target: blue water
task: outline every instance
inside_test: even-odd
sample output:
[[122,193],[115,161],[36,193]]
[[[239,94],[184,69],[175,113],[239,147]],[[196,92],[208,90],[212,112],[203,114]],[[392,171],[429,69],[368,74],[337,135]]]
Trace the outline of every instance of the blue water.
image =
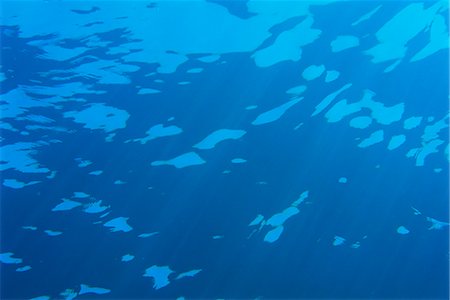
[[1,299],[282,299],[449,299],[449,242],[448,101],[449,97],[448,6],[446,1],[153,1],[2,1],[1,20],[1,202]]

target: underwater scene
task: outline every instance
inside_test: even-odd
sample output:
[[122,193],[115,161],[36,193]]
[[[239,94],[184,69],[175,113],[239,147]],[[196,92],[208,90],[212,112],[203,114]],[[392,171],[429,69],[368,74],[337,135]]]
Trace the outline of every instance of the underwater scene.
[[1,202],[0,299],[449,299],[449,1],[236,0],[92,1],[35,0],[5,0],[0,3],[1,48],[0,137]]

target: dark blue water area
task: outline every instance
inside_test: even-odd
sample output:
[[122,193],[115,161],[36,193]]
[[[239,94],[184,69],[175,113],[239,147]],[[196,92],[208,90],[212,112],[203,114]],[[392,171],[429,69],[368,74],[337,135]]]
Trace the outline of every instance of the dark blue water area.
[[[104,143],[105,133],[99,130],[90,131],[55,112],[53,108],[33,108],[33,112],[55,119],[58,125],[76,130],[75,134],[49,133],[50,138],[62,140],[35,154],[39,163],[59,173],[53,180],[17,190],[1,188],[1,249],[12,249],[18,257],[25,257],[33,272],[18,273],[9,265],[1,265],[1,299],[24,299],[39,295],[57,295],[65,289],[91,282],[112,289],[110,294],[95,296],[100,299],[204,298],[295,298],[448,299],[449,230],[430,230],[424,215],[444,221],[449,219],[448,167],[437,173],[432,170],[448,163],[444,155],[430,155],[425,166],[417,167],[414,159],[406,158],[404,152],[388,151],[383,143],[364,149],[357,147],[359,140],[369,135],[348,126],[349,118],[337,123],[328,123],[322,115],[312,118],[311,113],[319,101],[346,83],[341,81],[322,86],[324,82],[310,82],[301,102],[290,110],[278,121],[268,125],[250,126],[257,113],[242,108],[257,103],[259,113],[268,110],[287,100],[286,90],[301,83],[299,71],[312,64],[324,64],[331,69],[341,70],[341,78],[348,78],[355,88],[344,93],[348,101],[359,101],[365,89],[377,91],[375,98],[387,105],[406,102],[405,115],[433,115],[437,118],[448,110],[448,68],[448,54],[442,51],[424,61],[401,64],[395,72],[379,76],[388,65],[371,63],[360,51],[337,57],[319,55],[330,38],[323,38],[305,48],[300,62],[283,62],[268,68],[257,68],[248,53],[225,54],[217,63],[185,62],[174,74],[158,74],[164,81],[164,92],[151,98],[136,94],[136,86],[145,84],[145,74],[156,70],[157,65],[141,65],[141,70],[130,75],[133,85],[95,85],[106,94],[81,96],[89,102],[104,103],[127,111],[131,115],[126,128],[119,131],[112,142]],[[5,69],[14,69],[15,77],[1,85],[4,92],[31,81],[36,73],[61,68],[64,64],[35,58],[40,52],[36,47],[26,46],[24,40],[11,34],[3,38],[10,48],[2,51],[2,64]],[[126,216],[136,232],[161,232],[148,239],[122,232],[111,233],[101,224],[92,225],[99,216],[68,211],[54,214],[50,211],[61,199],[70,197],[74,191],[83,191],[114,207],[110,217]],[[152,161],[174,157],[190,150],[193,145],[217,128],[247,129],[246,137],[229,144],[225,142],[212,151],[197,151],[208,163],[199,167],[176,169],[170,166],[150,167]],[[287,221],[282,237],[273,244],[263,242],[265,230],[248,238],[252,231],[248,224],[258,213],[268,217],[286,208],[306,189],[311,195],[301,207],[299,215]],[[204,270],[195,277],[173,282],[166,288],[154,290],[152,279],[143,276],[145,269],[153,265],[169,265],[178,272],[199,268]],[[151,124],[162,123],[171,115],[184,133],[171,140],[158,139],[145,144],[124,142],[129,139],[142,137]],[[333,37],[346,29],[339,24],[327,25],[328,16],[340,8],[337,4],[318,8],[315,13],[317,26],[331,28],[322,35]],[[3,130],[2,135],[8,144],[39,139],[39,131],[20,137]],[[91,176],[74,161],[78,157],[95,162],[95,168],[104,171],[102,176]],[[43,229],[59,229],[65,233],[57,238],[21,229],[25,223]],[[361,15],[374,5],[358,1],[353,10],[341,11],[343,18]],[[25,181],[38,180],[38,176],[6,170],[1,176]],[[247,19],[251,17],[241,4],[224,4],[231,13]],[[204,66],[205,71],[192,77],[190,86],[176,84],[186,79],[185,70]],[[387,128],[382,127],[387,137],[401,133],[403,129],[400,122]],[[404,147],[415,148],[422,132],[410,133]],[[331,244],[335,235],[346,237],[346,247],[336,247]],[[410,51],[422,48],[427,38],[419,36],[410,47]],[[110,33],[105,39],[121,41],[121,30]],[[120,260],[125,253],[132,253],[136,258],[125,265]],[[245,166],[228,162],[234,157],[242,157],[248,160]],[[386,4],[394,12],[404,7],[400,1]],[[405,226],[412,232],[408,235],[399,235],[396,231],[399,226]],[[78,103],[64,103],[64,110],[77,109]],[[19,131],[26,123],[10,121]],[[348,245],[360,241],[361,248],[353,249]],[[338,183],[340,177],[349,178],[346,184]],[[412,207],[419,209],[423,215],[414,215]],[[110,58],[97,49],[96,56]],[[224,235],[223,239],[212,240],[213,235]],[[300,121],[304,123],[298,130],[292,130]],[[115,180],[125,181],[124,185],[113,184]],[[51,87],[56,81],[42,82]],[[222,174],[222,170],[231,170],[231,174]],[[90,83],[88,78],[79,78],[83,82]],[[289,27],[300,20],[284,24]],[[384,23],[382,16],[377,22]]]

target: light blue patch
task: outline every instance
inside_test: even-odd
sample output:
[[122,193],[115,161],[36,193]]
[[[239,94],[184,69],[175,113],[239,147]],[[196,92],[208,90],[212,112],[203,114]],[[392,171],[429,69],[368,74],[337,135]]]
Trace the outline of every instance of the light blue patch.
[[294,201],[291,205],[291,206],[296,207],[298,206],[303,202],[309,197],[309,192],[308,190],[303,192],[302,192],[297,200]]
[[159,234],[159,232],[154,232],[150,233],[146,233],[140,234],[137,236],[141,238],[146,238]]
[[288,94],[295,95],[299,95],[305,92],[307,88],[308,87],[304,85],[300,85],[295,87],[294,87],[287,90],[286,93]]
[[0,115],[0,119],[9,118],[14,118],[22,114],[26,113],[29,108],[36,107],[50,107],[54,105],[46,101],[39,101],[32,98],[26,94],[23,90],[17,88],[0,95],[0,109],[1,113]]
[[78,162],[78,167],[83,168],[88,166],[92,164],[92,161],[86,160],[84,160],[80,158],[78,158],[74,159]]
[[83,211],[87,213],[91,213],[93,214],[102,212],[109,208],[109,206],[102,206],[101,204],[102,200],[101,200],[94,202],[84,205],[84,209]]
[[102,174],[104,172],[102,170],[99,170],[95,171],[89,172],[90,175],[98,176]]
[[41,146],[40,142],[34,143],[30,143],[21,142],[13,144],[7,145],[1,147],[0,166],[0,171],[12,169],[25,173],[46,173],[50,171],[49,169],[45,168],[39,166],[39,162],[33,157],[37,150],[35,150]]
[[370,135],[370,136],[362,141],[358,144],[358,147],[363,148],[365,148],[381,142],[384,140],[384,131],[382,130],[378,130],[374,132]]
[[325,115],[327,119],[327,121],[331,123],[340,121],[345,117],[360,111],[361,107],[358,103],[354,103],[348,104],[346,99],[344,99],[339,101],[329,109]]
[[78,112],[72,111],[64,113],[64,117],[69,118],[73,118],[76,123],[84,124],[84,127],[93,130],[104,130],[105,132],[109,132],[126,127],[126,121],[128,120],[129,116],[128,112],[112,107],[99,103],[94,103],[84,110]]
[[197,153],[193,152],[189,152],[184,154],[183,154],[172,159],[164,161],[155,161],[151,163],[152,166],[156,166],[169,165],[173,166],[177,168],[184,168],[186,167],[200,165],[206,163],[206,161],[201,158]]
[[331,49],[334,53],[343,51],[347,49],[353,48],[359,46],[359,38],[355,36],[337,36],[336,39],[331,42]]
[[439,136],[439,132],[444,129],[448,128],[448,122],[449,116],[447,113],[442,119],[434,123],[435,124],[427,125],[425,128],[422,137],[423,142],[427,142],[438,138]]
[[163,124],[157,124],[149,129],[146,133],[147,137],[136,139],[134,139],[134,141],[138,141],[142,144],[144,144],[154,139],[176,135],[180,134],[184,131],[182,129],[176,126],[172,125],[166,127],[165,128]]
[[135,257],[136,256],[129,254],[125,254],[127,255],[123,255],[121,259],[122,262],[128,262],[134,259]]
[[196,59],[198,60],[205,63],[211,63],[216,61],[220,59],[220,55],[207,55],[209,56],[204,56]]
[[71,197],[76,198],[86,198],[90,197],[90,195],[86,193],[82,192],[73,192],[73,196]]
[[245,130],[220,129],[213,132],[206,137],[201,141],[192,147],[204,150],[213,148],[219,143],[226,140],[232,139],[234,140],[239,139],[246,134]]
[[245,159],[239,158],[235,158],[231,160],[232,163],[237,164],[245,163],[248,161]]
[[411,232],[408,229],[403,226],[399,226],[397,229],[397,233],[403,235],[409,234]]
[[299,213],[299,209],[293,206],[291,206],[287,208],[282,212],[274,215],[268,219],[266,224],[271,226],[276,227],[283,225],[287,219]]
[[264,219],[263,215],[260,214],[258,215],[257,216],[253,221],[252,220],[248,226],[255,226],[260,224]]
[[67,199],[63,199],[62,198],[63,202],[55,206],[52,210],[53,211],[65,211],[70,210],[74,208],[83,205],[79,202]]
[[361,129],[364,129],[370,126],[372,122],[372,118],[371,117],[363,116],[359,116],[361,117],[356,117],[350,120],[350,124],[349,122],[350,127]]
[[342,87],[341,88],[325,97],[315,108],[314,113],[313,111],[312,116],[314,116],[318,114],[328,107],[334,100],[337,96],[343,92],[348,89],[353,85],[351,84],[347,84]]
[[338,182],[341,183],[345,184],[346,182],[347,184],[348,179],[346,177],[342,177],[340,178],[339,178]]
[[117,217],[105,223],[104,224],[105,227],[111,227],[110,230],[112,232],[120,232],[118,231],[127,232],[133,230],[133,229],[127,222],[129,218],[121,217]]
[[261,125],[273,122],[279,119],[284,115],[287,110],[302,100],[304,98],[296,98],[277,107],[261,114],[250,124],[255,125]]
[[141,90],[140,88],[137,94],[139,95],[156,94],[161,93],[161,91],[156,89],[146,88],[142,88]]
[[285,228],[281,225],[277,227],[276,227],[268,232],[265,236],[264,239],[265,242],[272,243],[278,240],[280,237],[284,229]]
[[375,8],[367,13],[361,16],[359,19],[352,23],[352,26],[355,26],[365,21],[370,19],[382,6],[383,5],[380,5]]
[[302,55],[301,47],[310,44],[320,37],[321,30],[311,28],[314,22],[313,17],[308,17],[304,21],[290,30],[282,32],[276,39],[272,45],[257,51],[252,56],[255,60],[256,65],[260,67],[268,67],[284,61],[299,61]]
[[412,57],[410,61],[413,62],[421,60],[441,50],[448,49],[449,47],[449,37],[448,26],[444,17],[440,15],[436,15],[433,20],[430,30],[430,39],[429,43]]
[[428,230],[440,230],[444,228],[449,226],[449,224],[450,223],[446,222],[439,221],[433,218],[429,217],[426,218],[428,222],[431,222],[431,224]]
[[111,290],[109,289],[97,287],[91,287],[85,284],[81,284],[80,287],[79,295],[88,294],[88,293],[99,294],[106,294],[111,292]]
[[80,55],[90,49],[88,48],[83,47],[71,48],[64,48],[59,46],[53,45],[45,45],[45,46],[30,42],[29,44],[37,46],[41,49],[47,53],[45,53],[37,56],[39,57],[47,59],[49,58],[53,60],[62,61],[68,60]]
[[50,230],[44,230],[45,233],[49,236],[57,236],[62,235],[62,232],[58,231]]
[[323,65],[311,65],[305,69],[302,73],[302,76],[305,80],[310,81],[319,78],[325,71],[325,66]]
[[401,146],[406,140],[406,136],[404,135],[394,135],[396,136],[392,136],[390,141],[388,145],[388,150],[393,150]]
[[22,226],[23,229],[28,230],[36,231],[37,229],[37,227],[35,226]]
[[[376,37],[379,43],[365,52],[372,57],[372,62],[377,63],[393,60],[403,59],[408,49],[409,42],[425,30],[432,22],[436,15],[436,13],[446,5],[445,1],[439,1],[425,9],[424,3],[413,3],[407,6],[398,13],[391,19],[384,24],[376,33]],[[435,30],[440,34],[433,34],[433,43],[429,50],[436,50],[435,39],[442,37],[441,29],[441,25],[435,25],[438,29]],[[415,60],[426,57],[432,51],[426,50],[417,56]],[[441,42],[437,42],[439,46]]]
[[31,270],[32,268],[32,267],[28,265],[26,266],[20,267],[16,269],[16,272],[25,272]]
[[339,246],[344,244],[346,240],[345,238],[338,236],[336,236],[334,237],[333,246]]
[[144,277],[149,277],[153,278],[154,282],[153,288],[155,289],[159,289],[166,286],[170,284],[169,276],[175,271],[171,270],[169,266],[161,266],[153,265],[145,270]]
[[15,179],[4,179],[3,181],[3,185],[10,188],[16,189],[20,189],[27,186],[35,184],[40,183],[40,181],[33,181],[26,183],[19,181]]
[[409,118],[404,120],[404,129],[409,130],[417,127],[421,124],[423,117],[411,117]]
[[22,263],[22,259],[18,258],[11,257],[15,254],[14,253],[8,252],[6,253],[0,253],[0,261],[1,263],[10,264],[18,264]]
[[257,108],[259,106],[255,105],[251,105],[244,108],[247,110],[253,110]]
[[187,69],[187,73],[199,73],[203,72],[204,69],[202,68],[193,68],[188,70]]
[[175,279],[176,280],[186,277],[193,277],[195,276],[203,270],[200,269],[195,269],[190,271],[184,272],[179,274]]
[[[429,156],[431,154],[440,152],[436,149],[441,145],[445,143],[443,142],[445,141],[438,139],[427,142],[420,148],[416,149],[414,149],[414,155],[415,159],[416,157],[416,166],[424,166],[425,164],[425,158]],[[406,156],[410,157],[409,155]]]
[[334,81],[339,78],[340,74],[340,72],[335,70],[329,70],[331,71],[327,71],[325,77],[325,82],[328,83]]

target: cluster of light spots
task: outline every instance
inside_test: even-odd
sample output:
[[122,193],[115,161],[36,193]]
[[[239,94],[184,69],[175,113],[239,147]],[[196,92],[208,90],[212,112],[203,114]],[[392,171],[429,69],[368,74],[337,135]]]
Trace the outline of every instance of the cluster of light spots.
[[[370,116],[380,124],[384,125],[388,125],[401,120],[404,110],[404,103],[401,103],[388,107],[381,103],[373,100],[375,93],[370,90],[364,90],[364,93],[360,101],[349,104],[345,99],[338,102],[325,114],[329,122],[337,122],[341,120],[345,117],[360,111],[364,108],[368,109],[372,112]],[[359,119],[353,125],[365,126],[368,122],[367,118],[363,120]]]
[[428,125],[425,127],[423,135],[421,137],[421,147],[410,149],[406,155],[408,157],[414,157],[416,160],[416,166],[424,166],[425,162],[425,158],[431,154],[438,152],[438,147],[444,144],[444,140],[439,137],[440,132],[448,128],[448,122],[449,116],[447,113],[443,118],[435,122],[434,124]]
[[280,237],[284,230],[284,223],[290,218],[300,212],[300,211],[297,207],[309,197],[309,191],[305,191],[300,195],[298,199],[293,202],[290,206],[285,209],[280,213],[275,214],[267,220],[265,220],[263,215],[259,214],[248,226],[259,226],[259,228],[255,229],[251,233],[248,238],[250,238],[253,234],[262,230],[264,226],[270,226],[272,229],[268,231],[264,237],[264,241],[270,243],[277,241]]

